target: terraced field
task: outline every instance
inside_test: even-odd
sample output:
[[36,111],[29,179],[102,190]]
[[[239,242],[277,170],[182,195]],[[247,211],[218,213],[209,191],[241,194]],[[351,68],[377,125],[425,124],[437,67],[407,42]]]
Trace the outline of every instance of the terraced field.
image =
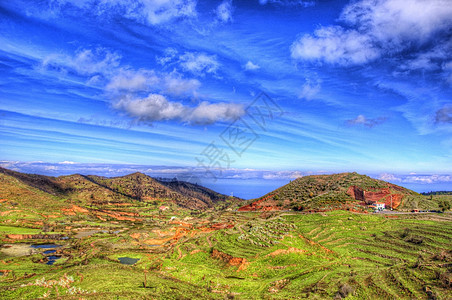
[[[212,209],[202,212],[183,210],[159,211],[142,203],[118,207],[111,205],[100,208],[110,213],[101,216],[106,220],[99,220],[96,206],[73,210],[70,215],[44,219],[51,232],[43,233],[40,225],[29,224],[24,210],[14,219],[1,218],[0,238],[3,242],[0,251],[0,299],[30,299],[43,298],[66,299],[337,299],[451,299],[452,245],[452,215],[448,213],[402,214],[391,215],[365,214],[342,211],[309,214],[293,212],[242,212]],[[62,245],[52,254],[61,257],[52,265],[48,265],[49,255],[41,251],[27,251],[27,245],[49,243]],[[60,234],[68,237],[60,240],[43,240],[41,234]],[[131,258],[137,261],[131,265],[121,264],[119,258]],[[21,252],[14,256],[9,249],[14,245],[20,245]],[[133,216],[123,219],[117,216]]]

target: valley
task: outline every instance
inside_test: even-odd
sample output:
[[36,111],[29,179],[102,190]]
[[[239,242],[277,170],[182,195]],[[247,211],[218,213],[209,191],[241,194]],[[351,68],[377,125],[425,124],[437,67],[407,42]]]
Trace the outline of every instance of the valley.
[[[0,240],[0,298],[5,299],[285,299],[447,299],[451,298],[452,244],[452,215],[448,213],[410,213],[415,208],[422,208],[424,199],[432,210],[440,210],[440,201],[452,201],[447,196],[423,195],[354,173],[300,178],[268,195],[248,201],[219,194],[199,186],[175,181],[165,185],[141,173],[115,178],[75,175],[54,178],[45,176],[24,174],[2,169],[1,173]],[[374,213],[364,200],[348,193],[351,186],[365,195],[383,188],[382,198],[392,193],[403,195],[394,211],[405,212],[388,214]]]

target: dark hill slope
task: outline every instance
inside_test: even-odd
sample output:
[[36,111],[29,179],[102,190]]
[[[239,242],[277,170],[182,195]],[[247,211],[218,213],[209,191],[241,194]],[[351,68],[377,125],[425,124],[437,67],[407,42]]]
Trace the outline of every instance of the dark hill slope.
[[[158,201],[165,203],[173,203],[178,206],[190,209],[204,209],[215,206],[214,204],[229,198],[225,195],[220,194],[200,186],[196,187],[190,183],[180,182],[176,185],[172,184],[165,185],[158,181],[142,173],[135,173],[124,176],[110,178],[92,175],[87,176],[78,174],[56,177],[32,174],[26,174],[2,168],[0,168],[0,173],[4,183],[0,197],[12,196],[10,190],[14,190],[14,198],[25,202],[31,200],[30,196],[27,190],[40,191],[42,195],[79,204],[93,204],[100,205],[110,203],[142,201],[140,202]],[[13,187],[12,183],[15,185],[20,184],[20,189]]]
[[162,201],[174,203],[179,206],[191,209],[204,209],[211,206],[211,201],[207,201],[203,198],[198,198],[196,194],[188,193],[189,191],[173,189],[162,184],[153,178],[141,173],[135,173],[120,177],[108,178],[96,176],[88,176],[90,180],[98,184],[106,187],[119,194],[126,195],[139,201],[149,201],[162,200]]
[[209,206],[212,206],[219,202],[223,202],[228,200],[232,197],[222,194],[218,193],[212,190],[197,184],[194,184],[189,182],[174,180],[169,181],[159,180],[159,183],[167,187],[184,195],[199,199],[205,203]]

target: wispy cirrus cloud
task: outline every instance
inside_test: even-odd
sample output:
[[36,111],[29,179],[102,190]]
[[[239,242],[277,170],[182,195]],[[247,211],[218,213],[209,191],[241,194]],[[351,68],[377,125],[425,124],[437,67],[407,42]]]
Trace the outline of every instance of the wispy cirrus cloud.
[[299,95],[300,100],[301,99],[312,100],[321,90],[321,80],[317,79],[318,80],[314,80],[306,79],[306,82],[303,84],[302,89]]
[[179,71],[184,71],[189,72],[197,76],[203,77],[207,74],[216,74],[216,73],[220,66],[220,64],[216,55],[210,55],[206,53],[202,52],[191,52],[187,51],[181,54],[174,48],[168,48],[164,51],[163,55],[156,58],[157,62],[164,67],[168,68],[176,69]]
[[259,3],[262,5],[270,4],[279,6],[296,7],[311,7],[316,5],[316,1],[300,0],[259,0]]
[[51,54],[46,56],[41,63],[42,68],[67,72],[72,71],[82,75],[87,75],[104,74],[102,75],[112,74],[119,67],[121,59],[121,55],[106,48],[100,47],[92,49],[80,49],[76,51],[74,55],[56,54]]
[[183,18],[192,18],[196,16],[197,12],[196,8],[197,0],[162,0],[158,1],[136,0],[112,0],[108,1],[98,0],[54,0],[49,2],[49,9],[54,13],[75,11],[69,7],[80,9],[84,13],[99,16],[121,16],[144,24],[155,25],[159,25]]
[[179,57],[179,63],[183,70],[188,71],[196,75],[202,76],[207,73],[216,73],[216,72],[220,65],[215,55],[208,55],[205,53],[197,53],[187,52]]
[[436,111],[435,120],[435,122],[440,124],[442,123],[446,123],[452,124],[452,104],[448,104]]
[[347,120],[346,123],[351,126],[359,125],[364,126],[370,128],[381,124],[387,120],[387,118],[385,117],[371,118],[367,118],[363,115],[358,115],[355,119]]
[[217,16],[217,19],[221,22],[226,23],[232,21],[232,15],[233,11],[232,0],[224,0],[223,2],[219,4],[215,11]]

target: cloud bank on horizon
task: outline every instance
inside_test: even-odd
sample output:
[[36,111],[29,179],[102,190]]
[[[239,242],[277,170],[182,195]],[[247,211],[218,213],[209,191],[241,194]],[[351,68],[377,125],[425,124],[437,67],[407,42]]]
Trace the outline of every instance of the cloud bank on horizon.
[[[38,1],[19,0],[0,3],[0,136],[2,143],[0,158],[6,161],[43,161],[55,164],[60,161],[75,161],[83,163],[154,165],[198,167],[196,158],[214,141],[222,155],[231,155],[232,168],[239,170],[250,169],[325,172],[357,171],[374,174],[392,174],[404,182],[397,174],[424,173],[450,176],[452,161],[452,6],[449,0],[368,0],[346,1],[267,0],[245,1],[221,0],[217,1],[185,0],[168,1],[120,0],[56,0]],[[285,113],[262,126],[247,121],[241,132],[254,133],[257,140],[239,157],[220,138],[234,124],[249,117],[248,107],[260,92],[265,92]]]

